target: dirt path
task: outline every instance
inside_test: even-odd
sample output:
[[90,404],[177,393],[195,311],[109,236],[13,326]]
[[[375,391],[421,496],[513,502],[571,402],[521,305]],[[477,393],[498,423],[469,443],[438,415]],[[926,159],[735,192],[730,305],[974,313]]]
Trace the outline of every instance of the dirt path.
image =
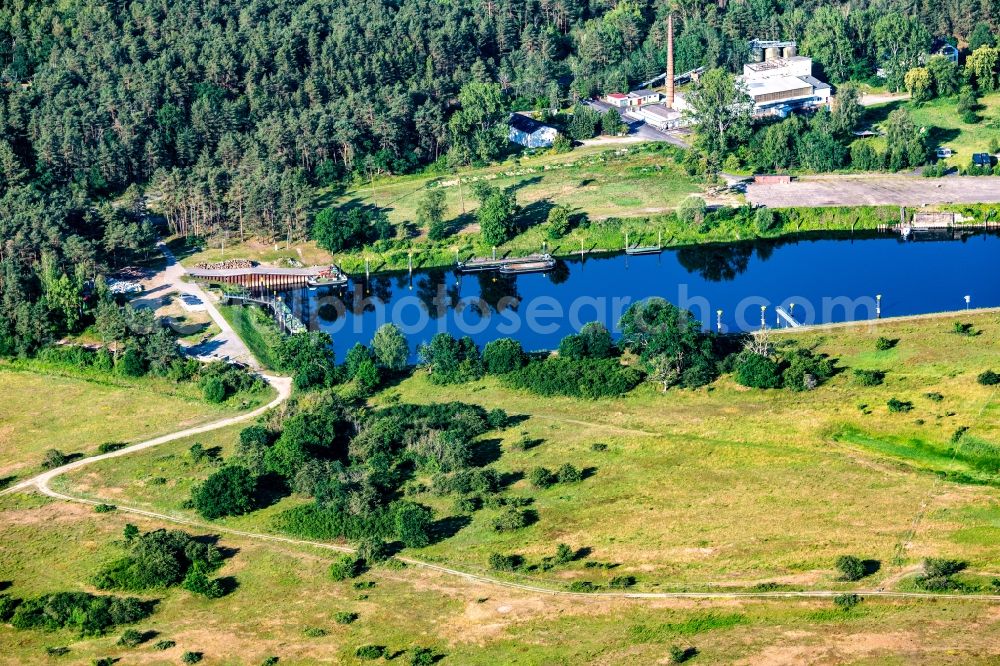
[[217,421],[168,434],[104,454],[79,459],[20,482],[4,490],[0,495],[35,488],[49,495],[48,484],[55,478],[64,474],[97,462],[126,455],[158,446],[170,442],[252,420],[279,405],[291,396],[292,382],[290,378],[261,375],[277,392],[276,398],[266,405],[250,412],[229,417]]
[[[483,584],[560,597],[580,599],[702,599],[775,598],[780,599],[831,598],[844,594],[846,590],[825,590],[750,592],[575,592],[501,579],[402,556],[397,559],[409,565]],[[284,401],[290,392],[290,382],[286,380],[275,385],[280,395],[268,405],[251,413],[148,441],[104,455],[82,459],[32,478],[8,489],[4,493],[29,490],[36,490],[54,499],[94,506],[104,502],[70,495],[53,490],[49,485],[54,478],[97,461],[128,454],[194,434],[248,420]],[[341,553],[354,552],[354,548],[332,543],[245,531],[152,511],[120,505],[116,505],[117,510],[167,522],[259,541],[311,547]],[[937,599],[959,599],[977,601],[1000,602],[1000,595],[964,595],[941,593],[894,592],[880,588],[851,591],[864,596],[896,598]],[[269,381],[279,380],[272,377]]]

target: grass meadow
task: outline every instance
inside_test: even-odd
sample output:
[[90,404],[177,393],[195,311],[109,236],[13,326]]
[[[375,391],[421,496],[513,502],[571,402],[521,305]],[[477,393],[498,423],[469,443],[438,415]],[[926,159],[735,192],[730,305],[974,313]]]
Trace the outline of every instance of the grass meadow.
[[[995,390],[975,382],[980,371],[1000,365],[1000,319],[995,315],[969,315],[977,335],[957,335],[949,318],[856,327],[784,336],[836,358],[840,373],[813,392],[746,390],[725,376],[707,389],[661,393],[649,384],[618,400],[544,399],[506,389],[494,378],[455,387],[433,387],[420,372],[377,397],[376,402],[417,402],[461,400],[504,409],[522,419],[514,428],[485,435],[476,456],[515,479],[508,492],[531,499],[540,520],[523,530],[498,535],[489,525],[494,512],[485,508],[469,516],[454,509],[451,498],[422,493],[413,497],[465,526],[453,536],[413,553],[416,557],[485,573],[490,553],[519,554],[532,564],[554,554],[558,542],[589,551],[589,556],[571,564],[516,576],[558,588],[582,580],[604,585],[614,576],[634,575],[638,589],[653,591],[744,589],[773,584],[793,589],[852,587],[837,581],[832,562],[842,553],[879,560],[881,567],[864,585],[893,582],[928,556],[966,558],[972,570],[994,571],[998,565],[1000,528],[999,480],[991,443],[998,441]],[[182,505],[192,485],[215,469],[211,462],[194,463],[187,454],[194,440],[175,442],[137,456],[92,466],[57,481],[65,490],[190,517]],[[525,479],[533,467],[557,468],[567,461],[587,471],[584,481],[537,490]],[[305,500],[289,496],[264,510],[222,523],[239,529],[272,530],[276,514]],[[238,427],[199,437],[196,441],[226,457],[237,439]],[[860,387],[853,378],[854,368],[884,370],[882,386]],[[892,414],[886,405],[892,397],[913,403],[912,411]],[[891,350],[875,351],[875,340],[882,335],[898,341]],[[962,428],[961,451],[950,440]]]
[[152,377],[130,378],[45,364],[39,361],[0,362],[0,478],[8,484],[17,478],[39,471],[44,452],[49,449],[57,449],[68,455],[93,455],[101,444],[109,442],[135,443],[149,438],[231,415],[247,407],[263,404],[270,399],[270,391],[251,397],[252,405],[242,405],[243,395],[217,406],[206,402],[198,385],[193,383],[178,384],[166,379]]
[[[725,376],[706,389],[661,392],[648,385],[619,400],[546,399],[508,390],[493,379],[452,387],[432,387],[420,373],[376,396],[374,403],[462,400],[505,409],[522,420],[512,428],[484,435],[477,456],[515,479],[507,493],[531,498],[539,522],[502,536],[489,529],[490,509],[466,517],[436,495],[415,496],[435,508],[437,516],[469,522],[453,536],[405,555],[481,572],[490,553],[521,554],[530,564],[552,554],[560,541],[590,551],[582,560],[514,577],[558,589],[584,579],[603,586],[611,576],[634,575],[637,591],[852,589],[836,579],[832,561],[841,553],[879,560],[882,568],[857,586],[910,590],[919,560],[928,556],[958,558],[970,564],[962,579],[986,584],[1000,567],[1000,478],[989,462],[998,434],[996,391],[975,382],[980,371],[1000,367],[1000,316],[976,313],[949,318],[894,322],[780,335],[836,358],[840,373],[814,392],[747,391]],[[45,647],[68,646],[67,664],[111,656],[133,663],[176,663],[182,651],[203,651],[206,663],[258,664],[276,655],[282,664],[357,663],[356,647],[377,644],[402,664],[416,646],[428,647],[450,664],[666,663],[671,645],[698,649],[697,663],[990,663],[1000,651],[995,607],[981,601],[867,599],[847,612],[827,600],[649,600],[551,596],[469,581],[417,567],[376,567],[354,582],[332,582],[326,573],[334,553],[307,546],[272,543],[221,533],[220,543],[234,553],[217,575],[236,578],[235,590],[220,600],[208,601],[179,589],[154,591],[158,611],[136,628],[178,643],[165,653],[153,650],[151,641],[132,649],[115,646],[118,633],[86,641],[65,632],[18,631],[0,625],[0,664],[46,662]],[[90,573],[119,552],[115,544],[126,521],[152,530],[156,521],[118,511],[108,513],[31,496],[0,497],[0,578],[13,596],[89,588]],[[240,427],[231,427],[91,466],[56,480],[58,489],[190,519],[184,503],[192,488],[232,452]],[[566,461],[588,470],[584,481],[537,490],[519,476],[539,464],[554,469]],[[218,522],[219,527],[271,532],[278,512],[307,500],[288,496],[263,510]],[[854,368],[885,371],[883,385],[862,388],[853,377]],[[891,397],[912,403],[911,412],[891,413],[886,405]],[[197,440],[211,455],[196,462],[187,451]],[[358,613],[358,620],[345,626],[334,621],[336,612]],[[954,334],[954,320],[973,324],[969,335]],[[896,341],[890,350],[876,350],[878,336]],[[187,527],[186,531],[211,536],[213,527]],[[951,440],[962,427],[959,449]]]
[[[354,653],[362,645],[384,646],[393,663],[407,663],[415,647],[427,647],[446,664],[666,664],[671,646],[697,649],[697,664],[818,662],[987,664],[1000,648],[996,636],[997,615],[989,604],[957,601],[929,602],[868,599],[846,612],[826,600],[638,600],[554,597],[479,584],[412,567],[375,569],[360,577],[366,588],[359,591],[351,581],[333,582],[327,574],[331,554],[306,547],[280,545],[224,536],[218,542],[232,554],[217,574],[236,579],[233,591],[222,599],[206,600],[180,589],[158,590],[142,596],[159,600],[154,615],[133,627],[151,638],[134,649],[116,645],[121,628],[103,637],[83,639],[70,631],[19,631],[0,624],[0,664],[52,663],[89,664],[100,658],[121,659],[122,663],[177,664],[184,651],[201,652],[206,664],[260,664],[273,655],[283,664],[365,664]],[[153,521],[121,513],[95,514],[90,508],[28,497],[0,498],[0,540],[0,578],[11,585],[4,592],[20,597],[60,590],[89,590],[89,574],[121,553],[116,544],[127,521],[146,531],[160,526]],[[45,655],[48,647],[69,647],[69,653],[59,659]],[[334,617],[341,612],[358,614],[355,622],[340,625]],[[153,649],[154,642],[171,639],[177,645],[163,652]],[[211,531],[187,529],[194,534],[211,535]]]

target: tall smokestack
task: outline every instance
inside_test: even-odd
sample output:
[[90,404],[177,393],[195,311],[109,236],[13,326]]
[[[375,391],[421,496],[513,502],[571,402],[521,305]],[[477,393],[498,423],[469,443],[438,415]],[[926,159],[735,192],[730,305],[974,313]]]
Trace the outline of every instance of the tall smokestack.
[[667,67],[665,79],[666,87],[666,106],[673,109],[674,103],[674,67],[673,44],[673,26],[672,13],[668,17],[667,54]]

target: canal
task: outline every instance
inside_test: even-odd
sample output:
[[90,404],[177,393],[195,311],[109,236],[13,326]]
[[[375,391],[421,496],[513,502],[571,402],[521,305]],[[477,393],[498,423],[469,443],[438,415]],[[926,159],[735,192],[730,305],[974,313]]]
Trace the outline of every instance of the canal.
[[692,311],[707,328],[729,332],[759,328],[762,320],[769,326],[790,325],[777,317],[779,306],[799,323],[810,324],[869,319],[878,316],[895,316],[964,309],[968,295],[972,307],[1000,306],[998,271],[1000,236],[984,232],[955,239],[948,234],[923,234],[908,242],[894,236],[818,237],[683,247],[643,256],[607,255],[563,259],[550,273],[507,276],[491,273],[458,275],[448,268],[358,278],[342,289],[295,290],[281,295],[310,330],[324,330],[333,337],[338,360],[357,342],[368,344],[376,328],[387,321],[399,325],[414,349],[438,332],[470,336],[480,345],[499,337],[516,337],[527,350],[555,349],[560,339],[589,321],[600,321],[614,332],[620,315],[632,303],[656,295]]

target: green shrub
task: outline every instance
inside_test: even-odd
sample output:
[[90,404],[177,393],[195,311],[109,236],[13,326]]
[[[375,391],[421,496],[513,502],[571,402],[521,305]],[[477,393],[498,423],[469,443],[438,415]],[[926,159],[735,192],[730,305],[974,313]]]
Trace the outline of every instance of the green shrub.
[[308,627],[302,631],[304,635],[309,638],[317,638],[325,636],[328,634],[327,630],[317,627]]
[[997,373],[991,370],[986,370],[977,376],[977,382],[982,385],[989,386],[1000,384],[1000,373]]
[[68,462],[69,458],[62,452],[56,449],[48,449],[44,454],[41,466],[43,469],[50,470],[63,466]]
[[886,351],[892,349],[897,343],[897,341],[883,336],[881,336],[876,339],[875,344],[875,349],[879,351]]
[[635,576],[625,575],[623,576],[616,576],[611,579],[608,584],[610,588],[617,589],[626,589],[634,586],[636,582]]
[[203,654],[201,652],[189,651],[185,651],[181,657],[181,661],[185,664],[193,664],[201,662],[203,658]]
[[363,573],[364,567],[364,562],[362,558],[350,554],[346,554],[341,556],[330,565],[329,573],[331,578],[335,581],[342,581],[354,578]]
[[954,580],[953,576],[966,568],[966,563],[959,560],[940,558],[926,558],[923,563],[923,574],[916,579],[917,586],[928,591],[942,592],[961,589],[962,585]]
[[363,645],[356,649],[355,654],[359,659],[366,660],[373,660],[378,659],[384,656],[386,649],[384,646],[374,645]]
[[493,519],[492,524],[494,531],[501,532],[513,531],[525,527],[530,523],[530,519],[532,514],[527,511],[518,510],[512,507],[508,507]]
[[351,612],[341,611],[334,614],[334,619],[337,624],[346,625],[350,624],[357,620],[359,616],[356,612]]
[[848,611],[858,605],[863,600],[859,595],[852,593],[847,593],[835,596],[833,601],[836,606],[844,611]]
[[581,481],[583,477],[581,470],[568,463],[564,463],[559,469],[556,474],[559,483],[575,483]]
[[550,487],[557,481],[556,476],[547,468],[539,466],[531,469],[528,475],[529,482],[536,488],[543,489]]
[[943,401],[944,397],[941,393],[935,392],[930,392],[925,394],[926,397],[934,402],[939,402]]
[[866,575],[866,568],[862,559],[849,555],[842,555],[837,558],[835,565],[840,574],[840,579],[847,581],[858,581]]
[[569,592],[582,593],[590,593],[598,590],[598,586],[590,581],[574,581],[568,585]]
[[561,543],[557,545],[556,553],[554,559],[557,564],[563,564],[571,562],[575,559],[576,551],[568,545],[564,543]]
[[146,374],[147,369],[141,353],[134,347],[129,346],[119,358],[115,367],[118,373],[127,377],[140,377]]
[[127,445],[122,442],[105,442],[100,444],[98,448],[98,454],[104,454],[116,451],[123,448]]
[[117,643],[118,646],[133,648],[141,644],[144,639],[144,635],[135,629],[128,629],[122,634]]
[[411,666],[430,666],[438,661],[438,656],[431,649],[423,647],[418,647],[411,651],[409,662]]
[[952,332],[958,335],[961,335],[969,337],[976,335],[976,331],[971,323],[954,322]]
[[693,647],[682,647],[678,645],[672,645],[667,649],[672,663],[680,664],[688,661],[695,657],[698,653],[697,649]]
[[261,666],[274,666],[278,664],[280,660],[278,656],[268,656],[261,664]]
[[428,507],[408,501],[397,502],[395,509],[395,528],[396,536],[403,542],[404,546],[411,548],[421,548],[430,544],[430,530],[434,515]]
[[364,537],[359,539],[356,545],[356,554],[368,565],[376,564],[385,560],[388,556],[388,549],[386,544],[382,539],[375,537]]
[[154,649],[160,651],[164,651],[172,648],[176,646],[176,642],[172,640],[167,639],[163,639],[156,642],[153,646]]
[[744,352],[739,355],[735,367],[735,378],[738,383],[746,387],[762,389],[771,389],[780,387],[782,381],[778,363],[769,357],[750,352]]
[[243,466],[230,465],[220,469],[212,474],[201,484],[195,487],[192,492],[192,499],[194,507],[203,518],[212,519],[234,515],[241,515],[252,511],[256,506],[256,494],[257,478]]
[[195,565],[189,569],[182,583],[182,587],[190,592],[204,596],[210,599],[215,599],[220,598],[225,595],[225,591],[219,580],[209,578],[201,566]]
[[590,447],[592,451],[599,452],[603,452],[608,450],[608,445],[605,443],[592,443]]
[[501,338],[489,342],[483,347],[482,358],[485,369],[487,373],[496,375],[509,373],[522,367],[525,361],[525,356],[521,344],[517,341],[510,338]]
[[509,422],[509,417],[505,410],[500,408],[496,408],[489,411],[487,415],[487,422],[491,429],[501,429],[506,428]]
[[868,387],[882,385],[885,376],[885,372],[878,370],[854,369],[853,372],[855,384]]
[[523,563],[523,557],[516,555],[505,555],[497,553],[491,553],[488,561],[490,569],[495,571],[510,572],[516,571]]
[[114,505],[108,504],[103,503],[95,505],[94,509],[96,513],[107,513],[115,511],[118,508]]
[[900,400],[894,397],[887,402],[887,406],[890,412],[895,413],[905,413],[910,411],[914,408],[912,402]]
[[54,646],[50,647],[46,647],[45,651],[48,656],[52,656],[57,657],[64,656],[70,652],[70,648],[63,646]]

